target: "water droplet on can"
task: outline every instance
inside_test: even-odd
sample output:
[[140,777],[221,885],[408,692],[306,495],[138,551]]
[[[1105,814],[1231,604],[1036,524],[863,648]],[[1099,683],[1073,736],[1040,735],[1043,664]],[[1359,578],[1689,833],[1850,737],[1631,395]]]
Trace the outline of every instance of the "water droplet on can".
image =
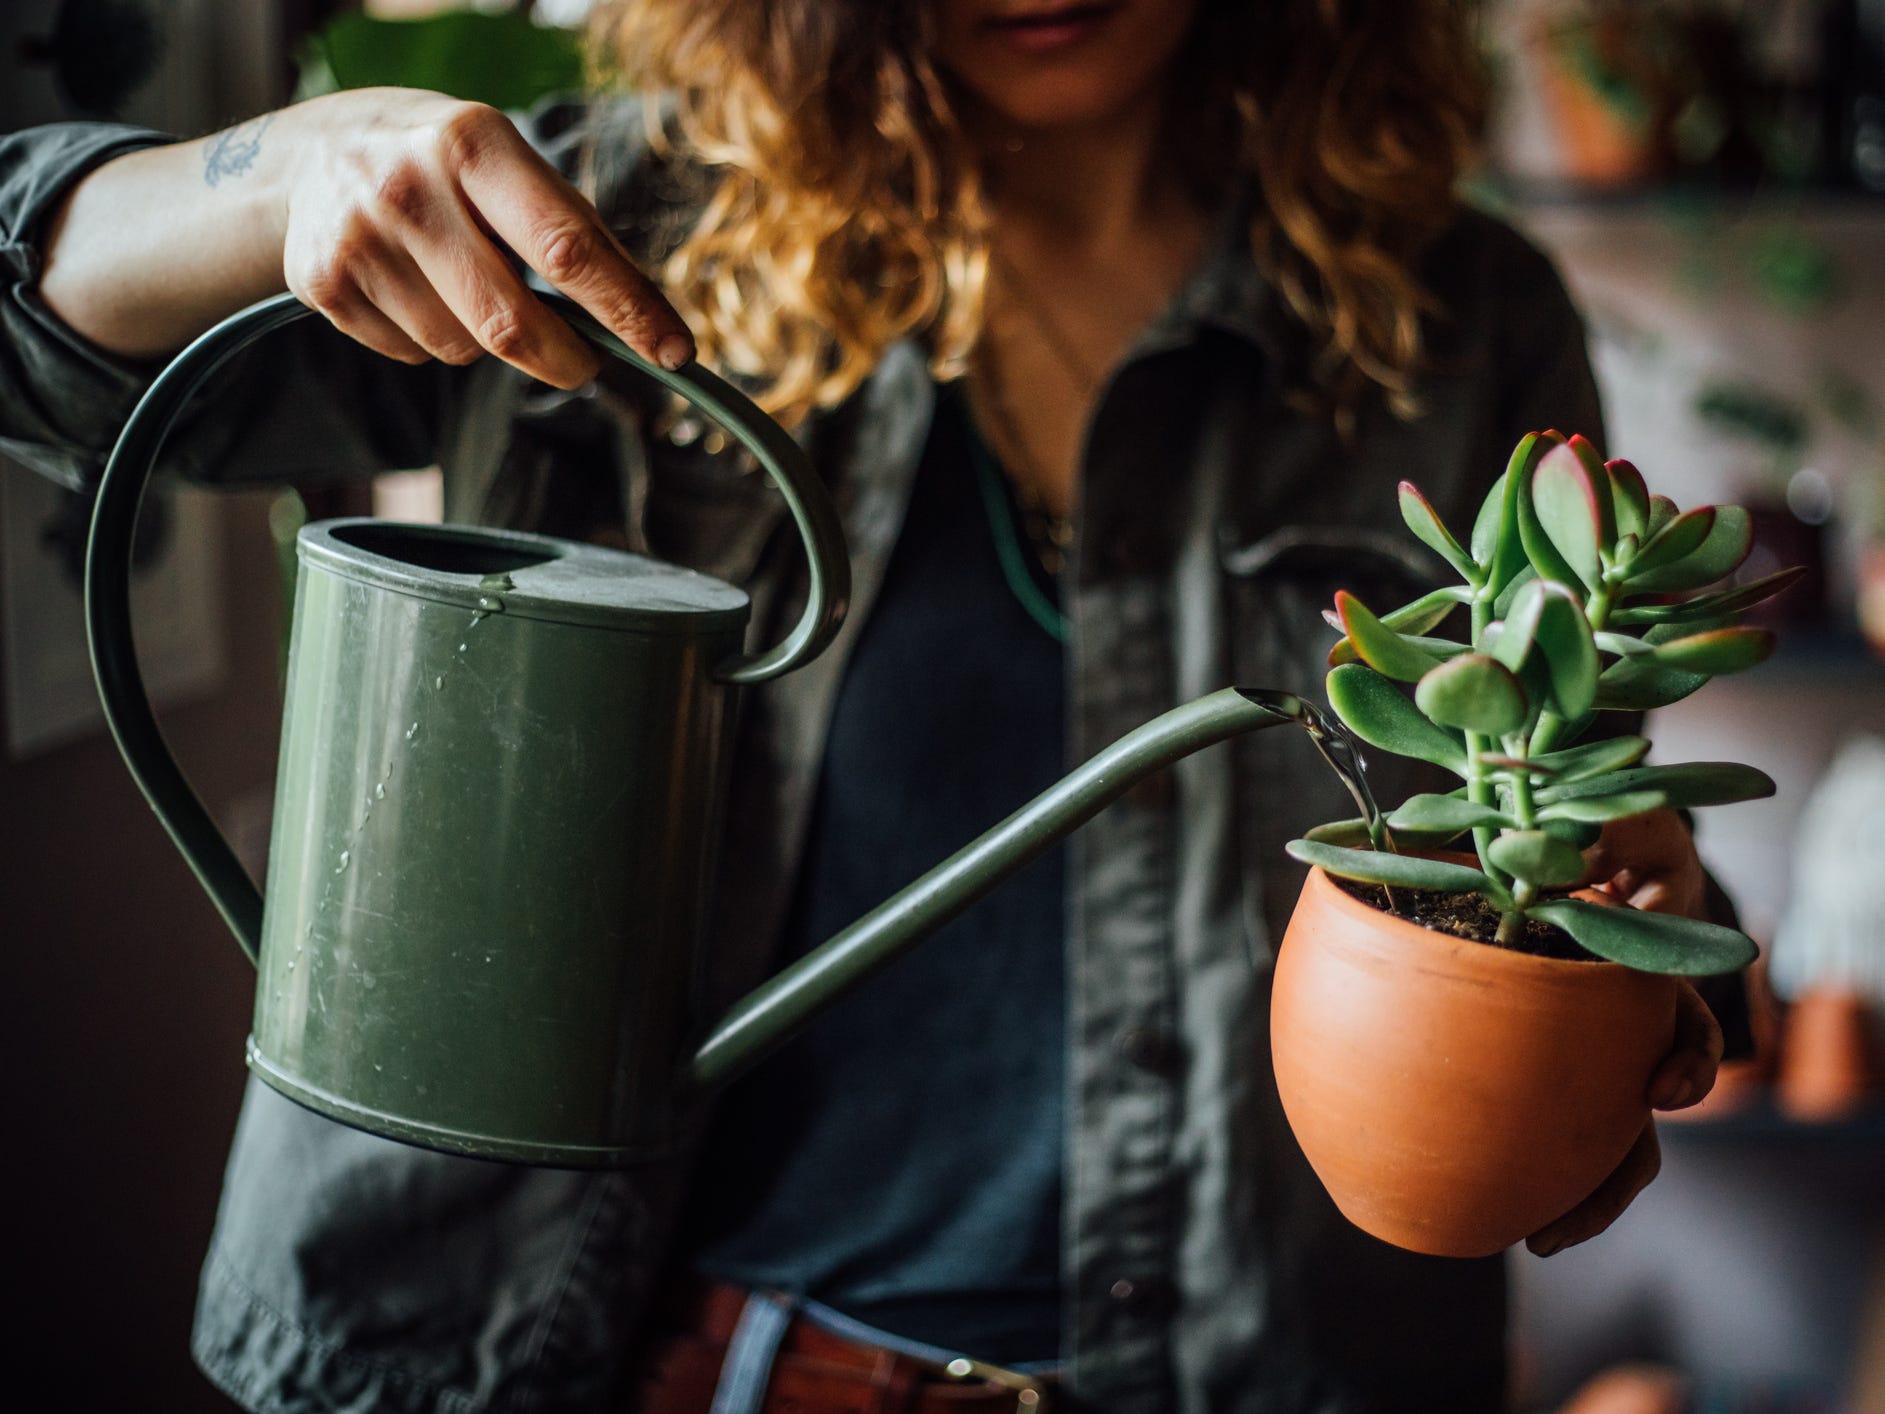
[[374,795],[376,800],[383,800],[385,797],[385,788],[383,782],[376,785]]
[[337,874],[342,872],[347,868],[350,861],[350,851],[343,850],[339,856],[337,867],[334,872]]
[[420,730],[420,723],[415,721],[408,729],[404,737],[409,741],[415,738]]
[[439,675],[434,677],[434,686],[435,690],[442,689],[443,681],[443,676]]

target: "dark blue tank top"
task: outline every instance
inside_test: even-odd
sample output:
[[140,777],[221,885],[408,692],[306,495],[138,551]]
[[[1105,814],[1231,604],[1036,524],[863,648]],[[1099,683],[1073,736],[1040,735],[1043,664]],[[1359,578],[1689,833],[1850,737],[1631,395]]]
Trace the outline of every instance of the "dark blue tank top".
[[[687,1221],[695,1269],[718,1280],[798,1292],[896,1334],[1001,1363],[1057,1356],[1064,1071],[1064,847],[1049,852],[839,1004],[728,1093],[710,1137]],[[944,387],[905,521],[874,608],[855,645],[837,696],[783,955],[802,955],[1059,779],[1066,768],[1062,648],[1023,607],[1001,567],[960,392]],[[1051,600],[1055,587],[1027,553],[1024,568]],[[1002,477],[1002,514],[1015,522]]]

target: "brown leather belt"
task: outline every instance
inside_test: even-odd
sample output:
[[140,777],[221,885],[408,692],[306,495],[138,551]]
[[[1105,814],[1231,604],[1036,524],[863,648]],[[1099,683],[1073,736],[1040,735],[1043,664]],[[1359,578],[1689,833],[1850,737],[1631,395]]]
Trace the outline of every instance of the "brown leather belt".
[[[1014,1411],[1037,1414],[1051,1407],[1053,1380],[963,1360],[943,1364],[840,1337],[794,1312],[779,1345],[761,1407],[767,1414],[969,1414],[973,1411]],[[711,1408],[726,1357],[751,1293],[726,1285],[700,1285],[679,1296],[665,1314],[668,1324],[651,1348],[634,1408],[640,1414],[705,1414]]]

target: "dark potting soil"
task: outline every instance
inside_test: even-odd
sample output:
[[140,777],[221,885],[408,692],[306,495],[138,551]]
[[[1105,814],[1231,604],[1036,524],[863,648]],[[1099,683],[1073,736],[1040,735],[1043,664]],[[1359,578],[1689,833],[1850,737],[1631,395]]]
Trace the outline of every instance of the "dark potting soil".
[[1528,954],[1570,961],[1600,961],[1559,928],[1536,919],[1525,919],[1518,941],[1509,945],[1495,942],[1501,915],[1483,896],[1469,891],[1445,892],[1399,888],[1394,891],[1395,909],[1388,906],[1387,891],[1381,886],[1334,877],[1333,882],[1344,891],[1372,907],[1432,930]]

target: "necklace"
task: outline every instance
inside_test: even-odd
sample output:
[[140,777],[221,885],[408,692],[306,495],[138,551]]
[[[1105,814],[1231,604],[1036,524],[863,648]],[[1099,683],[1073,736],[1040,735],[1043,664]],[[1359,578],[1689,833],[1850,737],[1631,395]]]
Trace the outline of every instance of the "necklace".
[[[991,330],[985,329],[971,372],[972,400],[983,409],[1002,448],[1004,462],[1022,469],[1023,476],[1007,475],[1022,524],[1038,559],[1049,575],[1058,575],[1074,538],[1073,517],[1055,513],[1037,489],[1051,480],[1034,455],[1008,397]],[[1041,338],[1044,346],[1070,377],[1083,404],[1101,381],[1079,353],[1076,342],[1029,298],[1025,282],[1007,259],[991,251],[991,263],[1010,293],[1009,307],[1019,311]]]
[[[971,402],[983,408],[1001,445],[1002,461],[1022,464],[1028,475],[1016,478],[1005,465],[1001,468],[1011,491],[1022,529],[1043,569],[1051,576],[1058,576],[1074,539],[1073,517],[1055,513],[1034,488],[1046,479],[1032,458],[994,367],[994,356],[985,342],[971,371]],[[972,438],[981,455],[993,463],[980,434]]]

